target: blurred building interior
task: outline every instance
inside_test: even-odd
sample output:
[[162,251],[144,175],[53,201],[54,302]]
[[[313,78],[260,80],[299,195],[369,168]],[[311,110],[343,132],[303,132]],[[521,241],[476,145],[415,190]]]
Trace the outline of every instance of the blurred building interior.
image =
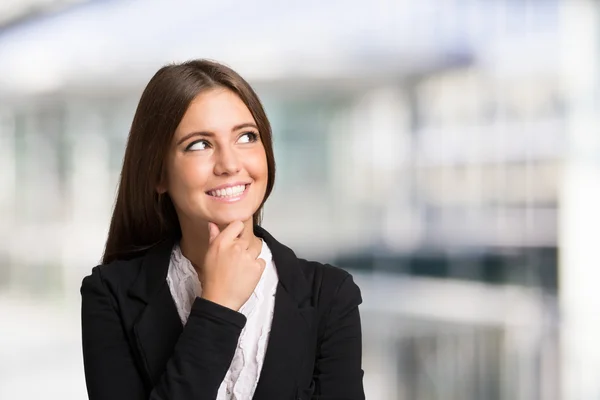
[[[278,174],[274,193],[266,205],[264,227],[304,257],[329,262],[351,271],[362,290],[365,385],[368,399],[550,400],[599,398],[600,386],[592,376],[600,360],[593,338],[600,330],[594,262],[596,230],[600,229],[600,180],[599,90],[600,4],[591,0],[419,0],[252,1],[18,0],[0,5],[0,278],[0,319],[11,323],[0,337],[0,398],[23,397],[23,384],[33,375],[50,383],[50,398],[73,399],[85,396],[78,330],[79,284],[101,258],[129,127],[143,86],[163,63],[207,57],[228,63],[251,82],[262,98],[273,127]],[[48,321],[48,332],[31,332],[28,316]],[[27,385],[27,398],[49,393],[42,385]],[[40,345],[22,349],[23,337]]]

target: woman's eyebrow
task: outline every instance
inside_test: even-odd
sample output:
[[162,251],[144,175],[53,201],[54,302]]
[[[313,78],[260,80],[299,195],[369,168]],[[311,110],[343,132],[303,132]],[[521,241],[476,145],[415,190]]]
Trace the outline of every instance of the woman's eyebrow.
[[212,137],[215,135],[211,132],[205,131],[200,131],[198,132],[192,132],[187,134],[177,141],[177,145],[180,145],[187,140],[195,136],[206,137]]
[[258,128],[255,123],[249,122],[245,123],[239,124],[233,127],[232,132],[245,128],[252,127],[250,128],[254,128],[258,130]]

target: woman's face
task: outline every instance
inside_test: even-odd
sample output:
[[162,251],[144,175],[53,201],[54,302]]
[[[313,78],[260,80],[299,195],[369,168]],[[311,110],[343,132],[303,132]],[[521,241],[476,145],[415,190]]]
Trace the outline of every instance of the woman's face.
[[191,221],[211,221],[222,227],[236,220],[248,221],[260,206],[266,192],[268,169],[265,150],[254,119],[248,108],[237,95],[228,89],[216,88],[201,93],[191,103],[174,134],[166,164],[166,179],[158,188],[159,192],[168,192],[175,206],[180,220],[184,218]]

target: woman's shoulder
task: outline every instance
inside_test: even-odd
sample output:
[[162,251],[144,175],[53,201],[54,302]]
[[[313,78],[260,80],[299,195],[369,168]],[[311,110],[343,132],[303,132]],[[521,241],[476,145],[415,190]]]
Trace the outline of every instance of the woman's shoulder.
[[113,287],[127,287],[134,281],[140,272],[143,256],[127,259],[118,259],[104,264],[100,264],[93,267],[88,275],[83,278],[82,283],[82,287],[87,286],[98,286],[99,285]]
[[307,280],[312,286],[313,295],[321,305],[329,303],[337,299],[337,301],[347,301],[360,304],[362,299],[359,287],[355,282],[353,276],[349,271],[333,265],[299,258],[299,261]]
[[340,283],[352,275],[349,272],[341,268],[328,263],[324,263],[312,260],[297,258],[303,271],[308,278],[315,279],[325,279],[327,284],[331,284]]

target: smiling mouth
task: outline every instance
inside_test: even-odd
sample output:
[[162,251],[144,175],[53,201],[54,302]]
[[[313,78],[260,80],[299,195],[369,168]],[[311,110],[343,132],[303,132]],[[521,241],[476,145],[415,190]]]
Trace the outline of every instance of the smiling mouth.
[[243,184],[220,189],[205,192],[210,196],[223,199],[234,198],[238,197],[244,193],[248,188],[250,184]]

